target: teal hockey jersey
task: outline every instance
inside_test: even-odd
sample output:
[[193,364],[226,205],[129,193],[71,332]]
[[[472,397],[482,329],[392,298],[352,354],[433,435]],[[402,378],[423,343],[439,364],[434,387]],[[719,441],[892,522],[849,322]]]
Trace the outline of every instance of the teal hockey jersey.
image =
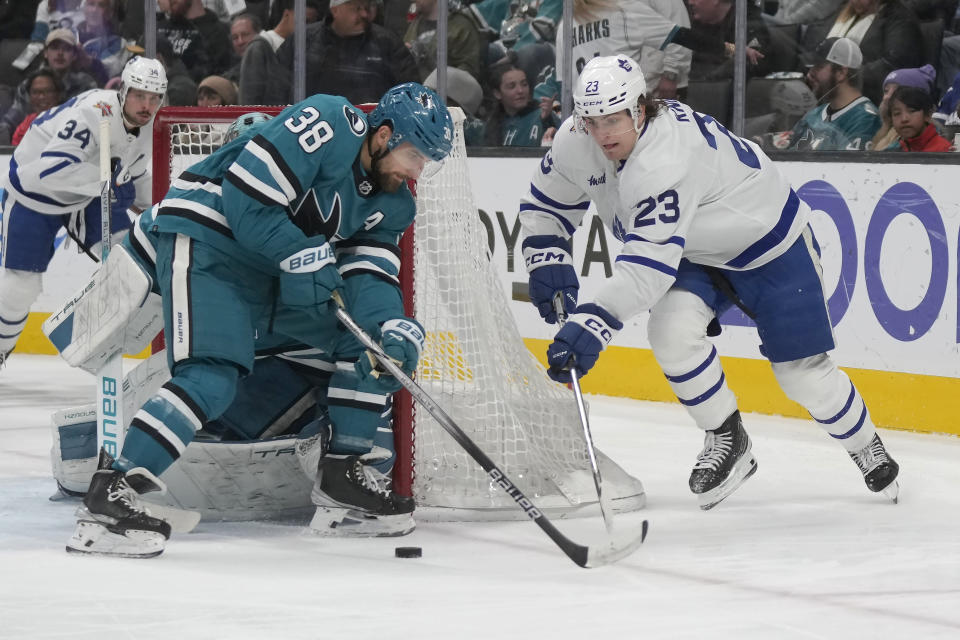
[[795,126],[791,135],[789,150],[829,151],[844,150],[866,150],[873,137],[882,124],[877,107],[866,96],[862,96],[834,113],[828,113],[826,104],[817,107],[808,112]]

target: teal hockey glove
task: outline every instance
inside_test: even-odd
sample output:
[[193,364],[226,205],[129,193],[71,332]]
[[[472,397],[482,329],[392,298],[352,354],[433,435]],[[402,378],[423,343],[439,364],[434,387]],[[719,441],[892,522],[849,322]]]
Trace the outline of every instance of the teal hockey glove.
[[[386,354],[409,376],[416,368],[425,341],[425,331],[417,321],[411,318],[399,318],[385,321],[381,327],[380,344]],[[372,353],[366,351],[357,361],[355,369],[361,380],[374,382],[376,387],[386,393],[393,393],[402,387],[399,381],[386,371]]]
[[330,301],[333,291],[342,288],[344,284],[337,267],[333,248],[324,240],[323,235],[310,239],[320,243],[297,251],[280,262],[281,272],[279,278],[281,302],[291,306],[316,306]]

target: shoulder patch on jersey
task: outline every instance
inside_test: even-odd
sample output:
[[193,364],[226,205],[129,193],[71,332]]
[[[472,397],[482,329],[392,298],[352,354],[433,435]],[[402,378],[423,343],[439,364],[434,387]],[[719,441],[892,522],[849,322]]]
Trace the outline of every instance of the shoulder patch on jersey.
[[101,117],[108,117],[112,115],[112,105],[103,101],[99,101],[93,105],[93,107],[99,109],[101,113]]
[[367,129],[367,124],[365,118],[364,118],[349,107],[344,104],[343,109],[344,115],[349,125],[352,132],[359,137],[364,135]]

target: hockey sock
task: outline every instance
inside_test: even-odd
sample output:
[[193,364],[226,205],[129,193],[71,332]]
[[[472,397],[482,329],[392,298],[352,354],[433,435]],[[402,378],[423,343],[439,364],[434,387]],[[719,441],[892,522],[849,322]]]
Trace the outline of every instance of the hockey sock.
[[113,467],[126,471],[139,466],[147,469],[158,476],[174,462],[193,439],[195,433],[210,419],[219,417],[233,401],[239,372],[233,365],[198,362],[178,365],[173,376],[133,417],[121,454]]

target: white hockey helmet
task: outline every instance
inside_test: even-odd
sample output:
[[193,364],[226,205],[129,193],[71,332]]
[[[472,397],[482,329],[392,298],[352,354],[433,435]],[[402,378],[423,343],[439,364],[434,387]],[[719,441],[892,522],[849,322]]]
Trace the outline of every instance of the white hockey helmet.
[[165,70],[162,64],[157,60],[140,56],[134,56],[124,66],[121,76],[120,102],[122,107],[128,92],[132,89],[137,89],[162,95],[166,93],[168,83]]
[[594,57],[584,67],[579,77],[573,95],[575,114],[580,118],[608,115],[627,109],[635,124],[639,115],[638,100],[645,95],[646,83],[643,73],[639,64],[628,56],[620,54],[615,56]]

